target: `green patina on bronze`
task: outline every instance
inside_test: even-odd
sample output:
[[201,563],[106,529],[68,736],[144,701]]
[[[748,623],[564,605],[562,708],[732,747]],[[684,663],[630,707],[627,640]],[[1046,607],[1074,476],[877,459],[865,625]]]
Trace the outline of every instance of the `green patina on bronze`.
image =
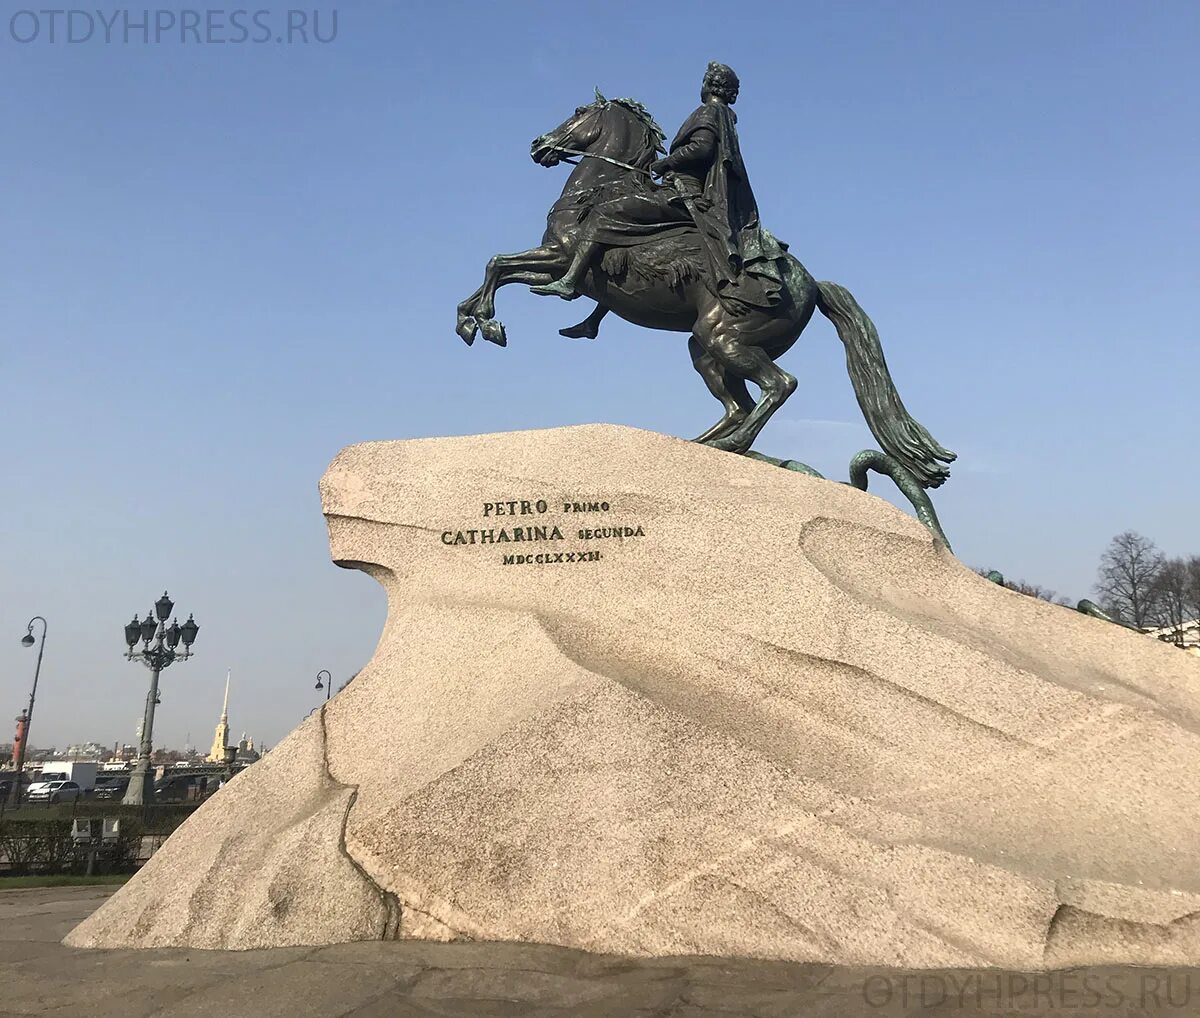
[[[943,530],[932,502],[922,485],[897,459],[877,450],[862,450],[851,459],[849,469],[850,480],[844,483],[863,491],[868,489],[868,471],[873,470],[891,478],[913,507],[917,517],[948,549],[952,550],[949,540]],[[825,479],[823,475],[810,466],[793,459],[780,459],[752,451],[745,454],[749,457],[816,478]]]
[[764,426],[796,389],[797,380],[774,363],[794,345],[816,310],[832,321],[846,350],[847,369],[863,416],[882,450],[864,450],[851,459],[849,484],[865,492],[870,470],[891,478],[935,537],[950,548],[926,489],[941,486],[955,457],[908,413],[893,383],[875,325],[843,285],[818,281],[763,224],[740,149],[734,105],[741,89],[738,77],[729,66],[712,62],[704,72],[698,105],[664,153],[665,133],[644,105],[629,98],[607,99],[599,92],[556,128],[535,138],[529,151],[534,162],[549,168],[563,162],[575,165],[550,213],[540,246],[489,260],[483,284],[458,306],[456,332],[470,346],[478,335],[502,347],[508,343],[505,328],[495,317],[495,291],[511,282],[528,285],[535,293],[564,298],[591,297],[598,305],[583,321],[560,332],[571,339],[594,339],[609,311],[638,326],[686,334],[693,367],[726,412],[695,441],[726,451],[743,454],[815,477],[822,476],[803,463],[755,454],[750,449]]
[[865,490],[868,469],[891,475],[928,527],[945,540],[925,490],[943,484],[955,457],[908,413],[894,386],[875,326],[847,289],[833,282],[820,282],[764,227],[741,153],[734,106],[741,86],[737,76],[728,66],[711,62],[703,76],[699,103],[662,156],[665,134],[641,102],[599,95],[531,144],[530,157],[541,166],[575,163],[560,196],[550,209],[541,245],[518,253],[492,257],[482,285],[457,307],[456,333],[469,345],[479,336],[505,347],[506,329],[495,317],[495,292],[505,284],[525,284],[538,293],[566,298],[591,297],[598,305],[581,323],[560,331],[569,338],[595,338],[609,310],[637,326],[686,334],[693,366],[725,413],[695,440],[725,451],[747,454],[764,426],[796,389],[798,381],[775,363],[792,347],[816,310],[832,321],[846,349],[847,367],[862,414],[882,451],[862,453],[852,464],[850,484]]
[[[1141,630],[1134,626],[1110,615],[1094,602],[1088,599],[1081,599],[1077,604],[1075,610],[1080,613],[1124,627],[1140,633]],[[991,570],[986,575],[986,579],[1001,586],[1005,586],[1004,576],[999,571]]]

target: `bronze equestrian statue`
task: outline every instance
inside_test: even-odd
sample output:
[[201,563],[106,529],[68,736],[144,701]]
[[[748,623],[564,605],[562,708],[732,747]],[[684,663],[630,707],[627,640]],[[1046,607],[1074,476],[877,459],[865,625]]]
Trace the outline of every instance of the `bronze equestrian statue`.
[[[561,331],[569,337],[595,337],[602,317],[610,311],[636,325],[686,334],[693,365],[724,409],[724,415],[696,440],[722,450],[747,454],[763,426],[795,390],[796,380],[774,362],[792,347],[817,308],[833,322],[846,348],[848,369],[859,404],[883,453],[858,454],[851,482],[864,489],[867,467],[893,476],[934,532],[942,536],[924,490],[943,484],[955,457],[907,412],[892,382],[875,327],[845,287],[813,279],[801,263],[763,227],[740,152],[733,109],[740,83],[731,68],[712,62],[704,75],[700,107],[687,119],[662,159],[664,134],[647,110],[632,99],[596,99],[531,144],[531,158],[543,167],[579,160],[547,217],[547,228],[539,247],[489,260],[482,287],[458,306],[457,333],[470,345],[477,334],[506,346],[505,328],[494,316],[495,290],[509,283],[527,284],[536,292],[570,299],[583,294],[598,302],[596,310],[578,325]],[[748,393],[747,381],[761,390],[757,401]],[[782,465],[811,472],[802,465],[785,460]]]

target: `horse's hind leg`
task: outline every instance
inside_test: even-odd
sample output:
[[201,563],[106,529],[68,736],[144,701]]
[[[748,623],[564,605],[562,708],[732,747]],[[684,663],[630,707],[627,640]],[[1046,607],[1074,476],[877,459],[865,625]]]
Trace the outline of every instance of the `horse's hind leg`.
[[[724,416],[697,438],[696,442],[708,442],[731,431],[741,424],[754,405],[747,392],[743,381],[731,378],[724,367],[692,337],[689,341],[688,348],[692,358],[693,365],[705,382],[710,391],[725,407]],[[730,381],[740,385],[744,401],[731,388]]]
[[745,320],[737,320],[737,328],[727,328],[721,319],[705,334],[698,331],[697,338],[700,344],[731,376],[752,381],[761,389],[761,395],[754,408],[730,429],[700,440],[716,448],[741,453],[748,451],[756,438],[773,414],[793,393],[797,384],[796,379],[778,366],[761,347],[746,343],[742,337],[747,330]]

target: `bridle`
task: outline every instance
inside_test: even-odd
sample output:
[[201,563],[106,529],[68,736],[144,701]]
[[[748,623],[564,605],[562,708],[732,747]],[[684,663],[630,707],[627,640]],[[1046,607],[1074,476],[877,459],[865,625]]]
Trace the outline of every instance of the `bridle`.
[[[552,151],[580,157],[597,159],[647,176],[652,176],[647,168],[638,167],[604,155],[568,148],[564,146],[546,143],[546,147]],[[561,160],[572,165],[577,165],[576,161],[568,159]]]

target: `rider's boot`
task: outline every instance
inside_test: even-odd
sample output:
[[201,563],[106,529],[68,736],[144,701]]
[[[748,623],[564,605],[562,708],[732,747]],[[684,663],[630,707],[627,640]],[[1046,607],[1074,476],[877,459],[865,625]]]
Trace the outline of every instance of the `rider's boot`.
[[548,284],[529,287],[532,293],[540,295],[555,295],[567,300],[573,300],[582,295],[577,290],[577,282],[566,275]]
[[562,277],[548,284],[529,287],[531,292],[540,295],[555,295],[567,300],[573,300],[581,295],[578,291],[579,280],[599,245],[593,242],[583,242],[579,246],[569,267]]
[[567,338],[578,339],[582,338],[595,339],[598,335],[600,323],[609,310],[605,305],[599,303],[591,314],[584,320],[576,325],[558,330],[559,334]]

